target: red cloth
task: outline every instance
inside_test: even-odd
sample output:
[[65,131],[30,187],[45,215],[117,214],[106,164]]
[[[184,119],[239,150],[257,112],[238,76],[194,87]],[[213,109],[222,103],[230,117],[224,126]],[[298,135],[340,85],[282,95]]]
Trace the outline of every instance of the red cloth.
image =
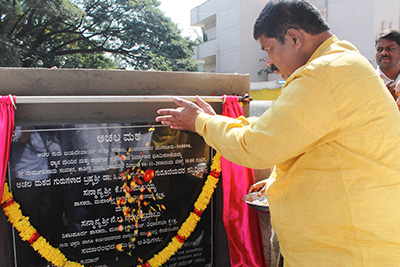
[[[223,190],[223,220],[228,239],[230,254],[231,267],[245,266],[260,267],[267,266],[263,251],[264,250],[260,228],[258,213],[247,205],[242,199],[247,193],[248,188],[254,183],[254,170],[235,164],[221,157],[221,163]],[[223,115],[230,117],[236,118],[243,114],[243,110],[238,101],[237,96],[227,96],[223,105]]]
[[[1,159],[0,166],[0,199],[2,198],[7,167],[10,155],[10,151],[11,145],[12,135],[14,128],[14,109],[13,104],[9,96],[1,96],[0,103],[0,125],[1,129],[0,146],[0,155]],[[15,96],[12,96],[14,101],[15,104]]]

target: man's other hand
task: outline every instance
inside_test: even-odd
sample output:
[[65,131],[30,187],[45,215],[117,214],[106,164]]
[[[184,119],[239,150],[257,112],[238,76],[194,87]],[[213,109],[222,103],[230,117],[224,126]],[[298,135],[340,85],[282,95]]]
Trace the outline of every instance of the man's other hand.
[[265,194],[267,182],[267,179],[263,180],[262,180],[254,184],[248,189],[248,193],[257,192],[258,192],[258,196]]

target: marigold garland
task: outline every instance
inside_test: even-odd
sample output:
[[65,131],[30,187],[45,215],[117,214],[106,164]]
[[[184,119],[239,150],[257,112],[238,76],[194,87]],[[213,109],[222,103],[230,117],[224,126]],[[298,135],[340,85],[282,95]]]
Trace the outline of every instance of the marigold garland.
[[59,249],[55,248],[48,243],[45,238],[39,235],[36,229],[31,225],[29,221],[29,217],[24,216],[21,211],[20,206],[14,199],[12,194],[9,190],[7,183],[5,183],[3,195],[1,203],[5,214],[10,222],[16,230],[18,230],[20,236],[23,241],[27,241],[30,243],[34,250],[38,252],[43,258],[57,266],[64,267],[84,267],[80,264],[75,262],[68,261]]
[[[207,207],[210,201],[219,179],[221,171],[221,166],[220,155],[217,153],[214,157],[211,167],[211,171],[208,175],[199,197],[194,204],[194,208],[175,236],[166,247],[145,263],[137,266],[140,267],[158,267],[163,264],[182,247],[185,240],[189,237],[196,227],[201,218],[202,213]],[[81,264],[67,260],[65,256],[59,249],[55,248],[48,243],[46,239],[42,237],[30,223],[29,218],[23,215],[19,204],[14,199],[12,194],[9,190],[7,183],[5,183],[3,196],[1,202],[4,212],[8,219],[15,229],[17,229],[22,240],[29,242],[35,251],[36,251],[49,262],[60,267],[85,267]]]
[[170,242],[165,248],[144,264],[137,266],[140,267],[158,267],[163,264],[182,247],[185,240],[189,237],[196,227],[202,213],[207,207],[210,201],[213,194],[215,188],[218,182],[221,171],[221,166],[220,155],[217,153],[214,157],[211,167],[211,171],[208,175],[207,179],[198,198],[194,204],[194,210],[182,225],[176,236],[172,238]]

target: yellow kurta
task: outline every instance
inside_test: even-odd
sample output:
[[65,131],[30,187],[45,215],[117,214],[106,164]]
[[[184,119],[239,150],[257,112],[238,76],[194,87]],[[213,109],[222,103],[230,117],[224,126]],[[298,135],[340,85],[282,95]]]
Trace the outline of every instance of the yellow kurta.
[[205,138],[206,142],[232,162],[254,168],[264,169],[276,165],[276,179],[271,178],[267,192],[273,227],[278,237],[286,266],[400,266],[400,117],[394,100],[372,66],[351,43],[340,41],[333,35],[319,47],[307,63],[288,78],[279,97],[259,119],[241,117],[237,119],[201,114],[196,118],[196,131]]

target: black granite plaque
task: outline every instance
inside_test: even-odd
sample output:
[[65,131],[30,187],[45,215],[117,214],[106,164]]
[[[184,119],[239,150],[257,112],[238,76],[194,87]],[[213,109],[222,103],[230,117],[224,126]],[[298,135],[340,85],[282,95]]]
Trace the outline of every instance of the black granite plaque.
[[[29,217],[31,223],[38,231],[53,246],[60,249],[69,260],[78,262],[86,266],[103,267],[135,266],[145,262],[167,245],[191,211],[209,170],[210,158],[210,149],[199,135],[180,131],[176,131],[164,126],[123,124],[80,124],[45,127],[16,127],[13,138],[9,170],[9,182],[16,201],[20,203],[23,214]],[[163,266],[212,266],[212,214],[209,207],[204,213],[196,229],[180,250]],[[18,234],[13,234],[14,252],[14,265],[20,267],[39,267],[52,265],[42,258],[25,242],[20,240]]]

